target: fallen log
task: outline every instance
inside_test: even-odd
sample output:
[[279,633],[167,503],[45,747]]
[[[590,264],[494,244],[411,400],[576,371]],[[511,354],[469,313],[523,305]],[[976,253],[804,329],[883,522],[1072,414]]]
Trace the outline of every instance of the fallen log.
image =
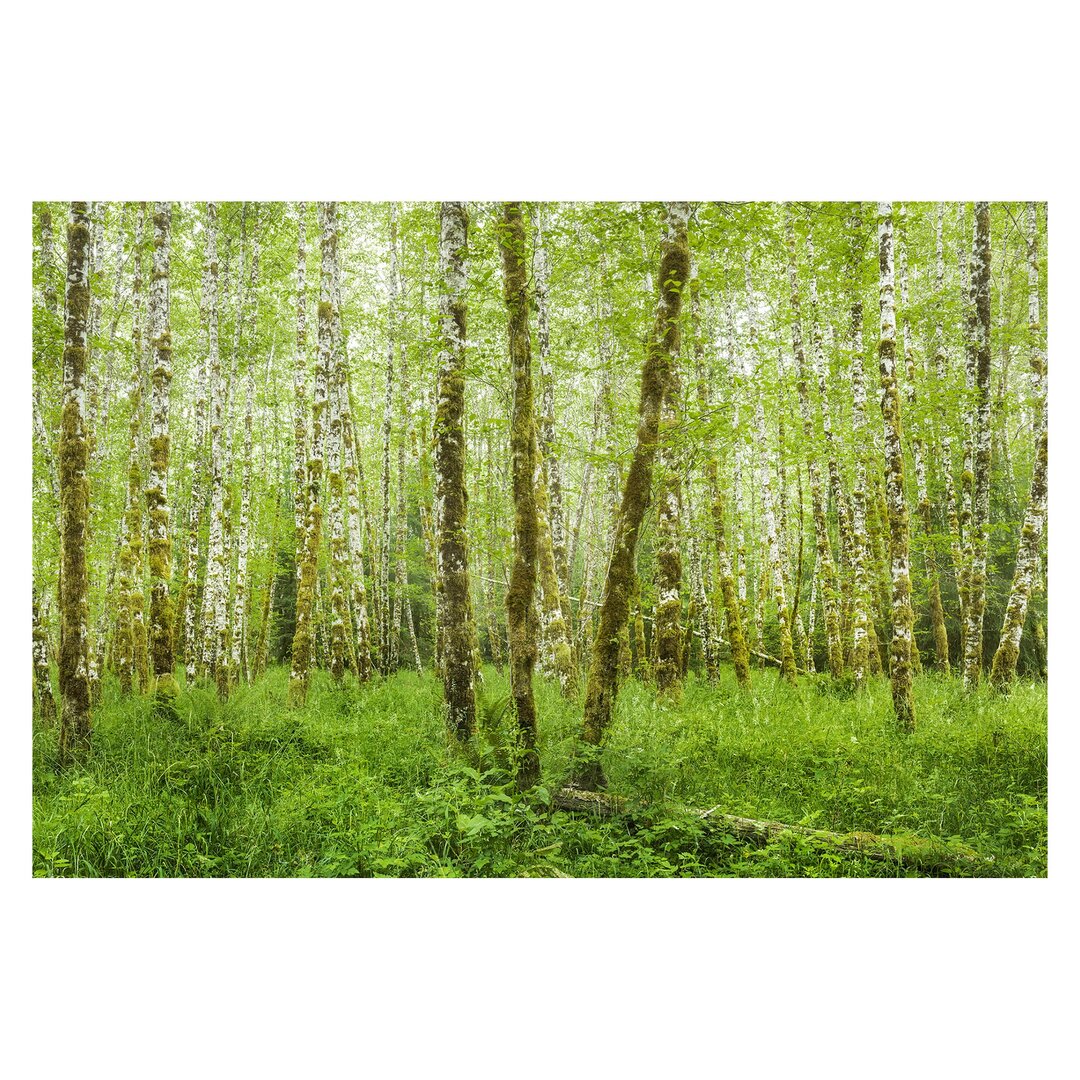
[[[803,826],[718,813],[719,807],[703,811],[684,807],[671,807],[675,811],[704,821],[707,826],[749,842],[763,845],[784,834],[806,837],[830,849],[854,853],[877,860],[901,863],[924,869],[941,869],[958,866],[985,866],[993,863],[992,857],[983,856],[967,846],[941,840],[910,835],[892,836],[863,832],[839,833]],[[649,809],[643,804],[635,805],[622,797],[568,785],[553,795],[552,806],[573,813],[589,813],[602,817],[617,817],[630,812],[643,812]]]

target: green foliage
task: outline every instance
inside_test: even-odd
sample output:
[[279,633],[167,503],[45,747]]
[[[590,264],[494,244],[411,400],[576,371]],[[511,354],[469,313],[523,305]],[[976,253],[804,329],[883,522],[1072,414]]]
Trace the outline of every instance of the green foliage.
[[918,873],[900,861],[876,861],[803,836],[786,835],[762,847],[746,844],[676,806],[695,807],[846,833],[858,831],[962,843],[991,860],[957,872],[1013,876],[1046,875],[1047,797],[1046,687],[1021,681],[1007,699],[986,689],[966,694],[957,681],[926,674],[914,680],[920,728],[907,738],[894,731],[887,682],[876,678],[856,696],[826,679],[792,689],[768,673],[756,673],[753,691],[740,691],[727,667],[717,688],[690,677],[681,704],[654,700],[652,689],[632,681],[621,694],[603,761],[611,790],[627,797],[628,812],[606,820],[552,809],[553,796],[571,772],[581,714],[552,681],[536,680],[542,784],[523,796],[512,783],[512,738],[505,678],[485,669],[476,744],[464,753],[445,735],[437,680],[407,672],[360,687],[349,676],[338,690],[325,672],[315,672],[305,708],[286,710],[287,669],[276,668],[220,705],[212,687],[188,687],[177,697],[175,719],[156,718],[151,700],[121,694],[107,679],[89,756],[68,770],[57,770],[56,729],[35,728],[33,866],[35,876],[892,876]]

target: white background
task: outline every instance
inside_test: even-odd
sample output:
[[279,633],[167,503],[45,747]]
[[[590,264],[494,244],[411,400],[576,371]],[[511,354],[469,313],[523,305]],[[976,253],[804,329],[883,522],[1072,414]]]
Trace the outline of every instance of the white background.
[[[2,797],[4,930],[0,1065],[12,1077],[564,1076],[593,1080],[614,1076],[1059,1077],[1076,1067],[1065,1038],[1076,1017],[1076,569],[1076,303],[1075,38],[1061,4],[755,4],[542,4],[249,5],[240,13],[222,1],[179,6],[51,3],[7,8],[2,58],[2,450],[5,466]],[[36,199],[303,199],[1049,199],[1051,419],[1051,876],[1037,881],[32,881],[29,679],[31,200]]]

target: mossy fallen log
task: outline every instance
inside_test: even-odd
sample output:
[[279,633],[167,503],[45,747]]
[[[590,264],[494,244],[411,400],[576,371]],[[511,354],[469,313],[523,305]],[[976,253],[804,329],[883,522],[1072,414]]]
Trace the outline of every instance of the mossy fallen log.
[[[705,811],[683,807],[670,807],[675,811],[704,821],[708,827],[732,835],[747,842],[763,845],[784,834],[805,837],[825,848],[847,852],[878,860],[899,863],[927,870],[989,867],[994,860],[956,842],[910,835],[883,835],[862,831],[842,833],[773,821],[759,820],[736,815],[718,813],[718,806]],[[553,795],[553,807],[574,813],[589,813],[602,817],[615,817],[630,813],[648,811],[644,805],[636,805],[622,797],[568,785]]]

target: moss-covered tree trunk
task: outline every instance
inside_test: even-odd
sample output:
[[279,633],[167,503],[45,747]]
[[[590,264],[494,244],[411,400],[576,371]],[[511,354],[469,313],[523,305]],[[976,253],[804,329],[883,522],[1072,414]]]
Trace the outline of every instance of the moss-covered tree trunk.
[[1037,205],[1029,202],[1027,210],[1028,245],[1029,355],[1033,378],[1036,413],[1036,457],[1011,588],[998,647],[994,655],[990,678],[993,686],[1006,690],[1015,678],[1020,643],[1029,601],[1036,579],[1047,509],[1047,474],[1048,462],[1046,360],[1042,347],[1039,289],[1038,220]]
[[654,326],[643,365],[636,442],[621,501],[588,674],[582,738],[586,744],[595,749],[583,763],[578,780],[594,790],[604,786],[604,775],[597,751],[612,720],[618,689],[619,638],[627,623],[638,536],[651,493],[653,465],[656,452],[660,412],[673,357],[678,351],[680,338],[679,323],[683,287],[689,277],[688,202],[667,203]]
[[974,399],[971,406],[973,435],[973,491],[968,563],[964,666],[963,678],[966,686],[971,687],[979,682],[982,669],[982,635],[986,596],[986,573],[989,512],[991,450],[990,410],[990,371],[991,355],[990,332],[990,275],[991,267],[989,202],[977,202],[975,206],[975,221],[971,275],[971,315],[969,319],[969,367],[974,368]]
[[174,670],[174,611],[170,593],[172,552],[168,482],[170,437],[169,428],[170,389],[172,377],[172,349],[170,319],[170,264],[171,204],[159,201],[154,208],[154,248],[150,299],[151,350],[152,355],[150,461],[146,494],[149,528],[148,540],[151,584],[149,647],[156,694],[164,704],[178,693]]
[[[735,578],[727,546],[724,521],[725,511],[723,495],[719,479],[719,464],[710,446],[706,453],[703,469],[713,542],[717,559],[719,581],[725,615],[727,639],[738,684],[745,688],[750,684],[749,656],[743,629],[743,614],[740,607]],[[690,286],[691,320],[696,368],[698,400],[702,408],[709,408],[710,402],[704,359],[704,338],[701,331],[699,282],[695,275]],[[715,663],[716,643],[710,641],[706,654],[708,662]],[[708,637],[712,637],[712,626],[707,619]],[[703,582],[701,602],[705,600]]]
[[562,466],[556,449],[555,388],[550,345],[549,317],[547,300],[549,269],[548,251],[544,240],[542,204],[538,204],[534,253],[534,292],[537,314],[537,343],[540,366],[541,403],[538,436],[540,449],[546,470],[552,552],[559,584],[562,611],[569,627],[567,596],[569,591],[566,530],[563,497]]
[[307,510],[302,547],[297,556],[301,566],[296,603],[296,627],[293,640],[289,695],[289,703],[295,707],[302,707],[306,702],[315,649],[317,573],[322,524],[320,493],[323,471],[324,430],[334,349],[333,288],[332,270],[337,258],[337,206],[335,202],[319,202],[321,256],[320,299],[318,307],[318,354],[313,391],[311,440],[306,480],[306,497],[302,494]]
[[909,563],[909,522],[904,490],[904,471],[900,399],[896,367],[896,331],[895,320],[892,203],[880,203],[878,212],[879,228],[879,281],[881,328],[878,351],[882,390],[881,405],[885,428],[886,456],[886,475],[892,583],[892,639],[890,653],[890,674],[895,716],[901,731],[913,731],[915,726],[911,660],[913,625]]
[[85,424],[87,350],[87,328],[90,296],[88,276],[90,225],[87,202],[72,202],[67,233],[67,263],[61,428],[58,457],[61,510],[61,550],[62,568],[60,606],[62,629],[59,661],[60,717],[60,760],[67,762],[89,743],[91,729],[89,672],[87,665],[88,607],[88,578],[86,539],[89,510],[88,445]]
[[532,679],[537,652],[534,607],[538,557],[538,525],[535,492],[538,470],[528,314],[525,234],[520,203],[504,202],[499,239],[503,269],[513,393],[510,446],[514,515],[514,554],[506,603],[510,649],[510,681],[520,743],[520,757],[517,779],[522,790],[532,786],[539,779],[539,758],[536,747],[536,716]]
[[547,668],[556,676],[564,697],[573,698],[577,695],[577,669],[573,655],[556,566],[549,499],[547,464],[538,445],[533,448],[537,463],[535,493],[537,516],[539,555],[541,640],[547,659]]
[[[306,521],[306,484],[308,439],[307,420],[307,326],[306,312],[307,203],[302,201],[297,204],[297,246],[296,301],[297,305],[296,338],[293,366],[293,432],[294,529],[299,553]],[[301,563],[299,557],[295,562],[298,583]]]
[[[464,202],[443,202],[440,206],[439,272],[442,285],[439,308],[438,381],[434,436],[436,562],[438,583],[437,636],[441,646],[443,684],[449,729],[461,742],[467,739],[475,729],[476,714],[472,646],[474,632],[468,561],[464,423],[468,213]],[[491,635],[493,662],[498,663],[498,635],[496,626]]]
[[681,382],[677,350],[671,354],[658,429],[659,475],[657,479],[656,558],[655,583],[657,596],[654,608],[654,674],[658,692],[676,697],[680,696],[683,669],[681,615],[682,564],[680,526],[682,513],[681,500],[681,478],[676,441],[680,420]]

